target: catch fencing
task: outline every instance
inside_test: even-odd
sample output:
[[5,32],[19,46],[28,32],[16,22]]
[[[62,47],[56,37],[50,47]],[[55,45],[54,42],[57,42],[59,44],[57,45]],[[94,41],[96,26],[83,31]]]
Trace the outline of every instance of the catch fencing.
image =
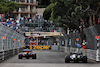
[[[98,36],[100,37],[100,30],[99,32],[100,28],[100,25],[95,25],[97,26],[91,26],[87,28],[84,29],[84,32],[86,36],[86,40],[87,44],[86,42],[87,47],[85,51],[85,55],[87,55],[88,59],[91,59],[96,61],[100,61],[100,39],[99,41],[99,45],[97,48],[97,41],[95,37]],[[72,33],[68,35],[66,35],[59,37],[59,39],[60,49],[59,47],[60,51],[68,52],[67,53],[69,54],[71,52],[75,52],[77,50],[77,46],[75,45],[76,39],[77,38],[79,38],[79,44],[83,45],[82,44],[82,41],[79,33],[77,31],[76,33]],[[83,48],[82,49],[81,47],[80,52],[83,52]],[[98,52],[97,50],[98,48]]]
[[[63,51],[67,52],[65,51],[69,52],[70,48],[73,48],[77,48],[76,43],[75,45],[76,41],[76,38],[80,38],[79,39],[78,43],[81,44],[82,42],[80,35],[77,31],[76,33],[72,33],[68,35],[66,35],[59,37],[60,50]],[[73,50],[74,49],[72,49],[72,50]]]
[[[96,26],[91,26],[87,28],[84,29],[84,32],[86,36],[87,46],[86,53],[88,58],[91,59],[96,60],[97,62],[97,58],[99,62],[100,60],[100,25],[94,25]],[[99,46],[97,48],[97,43],[96,36],[99,36]],[[98,50],[98,51],[97,52],[97,50]]]
[[21,34],[20,34],[13,30],[8,27],[1,24],[0,25],[0,59],[1,61],[7,59],[7,58],[12,56],[20,52],[20,50],[21,52],[24,46],[24,41],[25,37]]

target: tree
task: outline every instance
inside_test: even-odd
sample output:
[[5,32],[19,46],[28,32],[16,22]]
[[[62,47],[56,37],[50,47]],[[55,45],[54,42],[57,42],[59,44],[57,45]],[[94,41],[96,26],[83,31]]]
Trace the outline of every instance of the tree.
[[51,16],[52,8],[53,8],[55,4],[53,3],[51,4],[50,5],[46,7],[45,11],[43,12],[43,16],[45,20],[49,20],[49,19]]
[[[73,23],[72,19],[70,18],[70,16],[67,16],[71,14],[70,11],[71,11],[71,9],[69,9],[69,12],[67,8],[70,8],[65,6],[64,2],[63,1],[56,1],[57,2],[52,3],[47,7],[46,10],[44,11],[43,16],[44,16],[44,19],[48,20],[49,19],[49,20],[53,20],[54,22],[58,22],[59,23],[59,26],[66,28],[66,27],[70,27],[70,29],[72,28],[72,29],[76,29],[77,28],[78,29],[78,24],[75,23]],[[50,8],[50,5],[52,6],[52,8]],[[45,18],[48,18],[48,19]],[[51,4],[52,4],[52,5]],[[53,6],[52,5],[53,5]],[[47,10],[48,9],[48,10]],[[75,21],[74,21],[75,22]]]
[[69,28],[70,30],[73,29],[73,30],[75,29],[79,30],[81,35],[82,39],[86,39],[85,38],[83,31],[84,28],[94,25],[96,25],[98,20],[98,17],[100,17],[100,7],[99,5],[100,1],[98,0],[91,0],[93,1],[89,0],[56,0],[58,1],[52,0],[52,4],[56,4],[51,8],[49,8],[53,10],[50,10],[50,13],[46,12],[48,13],[44,13],[45,17],[47,16],[49,20],[53,20],[55,23],[55,24],[59,23],[59,26],[62,27],[67,30],[66,28]]
[[10,1],[2,0],[0,0],[0,12],[1,14],[5,14],[6,16],[10,14],[11,15],[16,8],[17,10],[20,6],[20,4]]
[[[100,1],[96,0],[91,0],[93,1],[87,0],[87,1],[83,2],[85,1],[79,1],[77,2],[79,6],[83,7],[82,8],[80,12],[84,14],[88,14],[86,15],[88,16],[83,19],[80,20],[83,20],[84,24],[87,23],[87,25],[89,21],[89,26],[96,25],[96,21],[97,23],[96,19],[99,19],[95,17],[100,17],[100,7],[98,3],[100,2]],[[87,22],[84,20],[89,20]],[[95,4],[95,5],[94,6],[94,4]]]
[[[52,20],[56,22],[58,22],[62,25],[65,25],[72,28],[73,25],[74,29],[79,29],[79,26],[84,28],[89,26],[96,25],[97,20],[100,15],[100,7],[98,3],[100,2],[100,1],[96,0],[91,0],[93,1],[87,0],[58,0],[60,1],[56,0],[58,1],[52,0],[51,0],[53,4],[55,4],[52,9],[53,10],[49,12],[51,13],[48,13],[47,12],[46,16],[48,16],[48,17],[51,21]],[[48,15],[50,16],[47,15],[47,14],[50,14]],[[95,6],[94,4],[95,2]],[[43,14],[45,15],[45,13]]]
[[53,3],[57,2],[57,0],[50,0],[51,3]]
[[38,6],[39,8],[43,8],[47,7],[50,3],[50,0],[37,0],[38,2]]

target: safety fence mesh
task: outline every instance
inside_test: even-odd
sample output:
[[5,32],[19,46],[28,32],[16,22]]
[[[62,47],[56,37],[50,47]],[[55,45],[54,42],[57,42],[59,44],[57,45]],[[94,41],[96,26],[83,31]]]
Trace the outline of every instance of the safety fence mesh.
[[[83,30],[86,37],[86,43],[87,47],[85,51],[85,56],[86,54],[88,58],[93,60],[97,61],[97,59],[100,61],[100,39],[99,42],[98,41],[99,45],[97,48],[97,43],[96,36],[99,36],[100,38],[100,25],[95,25],[97,26],[91,26],[87,28],[86,28]],[[82,45],[82,40],[79,33],[77,31],[76,33],[72,33],[68,35],[66,35],[59,37],[59,39],[60,49],[59,47],[60,51],[64,51],[68,53],[73,52],[75,52],[76,51],[78,47],[74,44],[76,43],[76,38],[80,38],[79,39],[78,43]],[[81,48],[80,52],[83,52],[83,48]]]
[[19,52],[20,50],[21,52],[21,50],[24,46],[24,41],[25,37],[21,34],[17,33],[16,31],[11,29],[8,27],[1,24],[0,25],[0,60],[4,60],[8,57],[10,57],[10,56],[15,54]]

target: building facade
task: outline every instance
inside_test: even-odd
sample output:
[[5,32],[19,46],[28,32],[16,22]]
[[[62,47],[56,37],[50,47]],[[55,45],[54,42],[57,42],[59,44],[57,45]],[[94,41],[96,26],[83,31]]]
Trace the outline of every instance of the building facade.
[[38,4],[39,3],[35,0],[6,0],[9,1],[13,1],[18,3],[22,5],[21,6],[19,9],[17,9],[14,11],[13,12],[16,17],[16,19],[20,20],[22,18],[20,17],[25,17],[33,19],[35,18],[35,14],[37,14],[36,7]]
[[37,14],[43,16],[43,11],[44,13],[45,8],[37,8],[36,11],[37,9]]

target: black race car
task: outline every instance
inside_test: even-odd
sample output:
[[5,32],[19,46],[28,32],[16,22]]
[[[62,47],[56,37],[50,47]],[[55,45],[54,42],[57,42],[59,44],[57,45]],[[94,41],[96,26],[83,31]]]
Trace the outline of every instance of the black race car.
[[28,59],[31,57],[33,58],[31,59],[36,59],[36,53],[33,53],[32,50],[28,49],[24,49],[23,52],[22,52],[18,54],[18,58],[21,59],[24,57]]
[[65,56],[65,63],[70,63],[70,61],[78,62],[81,61],[84,63],[87,63],[87,56],[83,56],[83,54],[81,53],[70,53],[70,55]]

